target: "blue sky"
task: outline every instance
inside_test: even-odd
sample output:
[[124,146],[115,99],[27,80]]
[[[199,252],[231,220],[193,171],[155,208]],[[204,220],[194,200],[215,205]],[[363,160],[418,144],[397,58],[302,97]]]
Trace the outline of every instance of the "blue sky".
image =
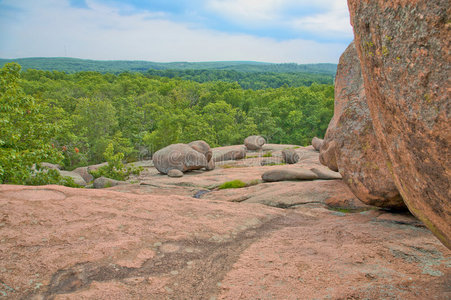
[[93,59],[109,59],[145,60],[166,62],[171,61],[202,61],[247,60],[273,62],[293,62],[300,63],[337,62],[340,55],[352,39],[352,29],[349,22],[346,0],[145,0],[132,0],[126,1],[110,0],[0,0],[0,57],[5,58],[30,57],[75,57]]

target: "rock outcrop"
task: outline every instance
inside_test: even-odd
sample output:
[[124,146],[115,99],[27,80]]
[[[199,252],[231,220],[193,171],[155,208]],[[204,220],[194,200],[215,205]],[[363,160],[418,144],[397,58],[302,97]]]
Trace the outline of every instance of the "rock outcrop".
[[[276,299],[296,299],[306,295],[313,299],[447,299],[449,294],[449,251],[412,217],[373,210],[362,213],[349,213],[327,210],[316,202],[330,201],[330,197],[347,191],[347,187],[339,180],[331,181],[314,181],[267,183],[227,192],[258,191],[260,199],[275,202],[283,195],[289,201],[275,205],[288,209],[275,208],[253,203],[233,203],[222,201],[218,191],[206,194],[215,196],[210,200],[170,194],[166,188],[159,191],[153,187],[147,194],[126,192],[126,188],[140,188],[136,185],[120,186],[105,190],[74,189],[60,186],[25,186],[0,185],[0,228],[1,236],[0,267],[1,272],[0,295],[6,299]],[[166,176],[155,175],[161,180],[174,181]],[[125,188],[121,192],[112,189]],[[299,198],[299,191],[305,194]]]
[[125,182],[101,176],[101,177],[98,178],[94,180],[93,185],[93,187],[97,189],[101,189],[116,186],[121,184],[125,184]]
[[266,142],[266,141],[263,137],[256,135],[252,136],[247,137],[244,141],[244,144],[248,150],[260,150],[262,147]]
[[153,161],[156,169],[163,174],[167,174],[169,170],[173,169],[177,169],[183,172],[191,170],[196,170],[201,169],[207,167],[207,160],[205,155],[195,150],[187,144],[173,144],[166,147],[155,152],[153,156]]
[[321,148],[323,144],[324,140],[322,139],[320,139],[316,137],[315,136],[312,140],[312,146],[313,146],[315,150],[320,151]]
[[262,179],[267,182],[289,181],[290,180],[311,180],[318,179],[318,176],[310,170],[306,169],[298,168],[300,169],[278,169],[266,171],[262,176]]
[[213,157],[212,159],[216,162],[231,160],[235,160],[242,159],[246,157],[246,147],[241,145],[236,145],[238,146],[230,146],[220,147],[213,149]]
[[60,175],[64,177],[69,177],[73,180],[75,184],[82,186],[86,186],[87,184],[83,177],[76,173],[71,171],[59,171]]
[[387,164],[393,174],[394,181],[410,211],[423,221],[428,228],[449,248],[451,248],[451,207],[450,203],[451,145],[451,100],[450,85],[451,63],[450,44],[451,40],[450,11],[450,0],[386,1],[370,1],[348,0],[355,37],[355,42],[362,69],[366,95],[373,122],[374,131],[381,148],[389,157]]
[[73,170],[73,172],[78,174],[84,179],[86,183],[88,183],[94,180],[94,178],[89,172],[89,167],[87,166],[85,167],[80,167]]
[[296,164],[299,160],[300,158],[298,154],[295,149],[284,149],[282,152],[283,159],[285,163],[290,164]]
[[209,144],[202,140],[197,140],[199,141],[194,141],[189,143],[188,145],[195,150],[205,155],[207,162],[208,162],[211,160],[212,156],[212,152],[210,148]]
[[335,84],[335,98],[334,115],[329,124],[320,154],[320,161],[334,171],[339,171],[345,182],[359,199],[366,204],[388,208],[405,208],[405,205],[393,181],[387,161],[387,157],[380,147],[373,129],[372,122],[366,99],[361,70],[354,44],[352,42],[340,58]]

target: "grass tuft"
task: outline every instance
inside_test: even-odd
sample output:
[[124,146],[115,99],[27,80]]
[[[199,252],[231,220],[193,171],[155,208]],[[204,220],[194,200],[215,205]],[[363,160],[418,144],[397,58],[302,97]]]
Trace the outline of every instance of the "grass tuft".
[[232,181],[226,182],[222,184],[217,188],[219,189],[223,189],[238,188],[242,188],[247,186],[247,184],[240,180],[234,180]]
[[272,152],[267,152],[261,157],[272,157]]

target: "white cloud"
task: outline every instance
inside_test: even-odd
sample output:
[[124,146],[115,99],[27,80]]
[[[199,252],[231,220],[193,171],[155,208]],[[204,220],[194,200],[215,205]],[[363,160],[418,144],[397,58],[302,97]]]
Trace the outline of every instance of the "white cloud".
[[[322,37],[352,37],[352,30],[349,19],[349,15],[346,0],[318,0],[314,1],[308,0],[206,0],[206,8],[220,15],[233,22],[241,24],[246,24],[251,27],[256,23],[261,24],[261,23],[271,21],[273,25],[288,29],[293,29],[299,33],[313,33]],[[292,9],[298,9],[304,8],[303,13],[309,15],[300,18],[288,13]]]
[[342,8],[338,8],[323,13],[296,19],[292,20],[292,26],[298,30],[307,31],[312,33],[319,34],[325,37],[332,37],[338,35],[340,36],[352,38],[353,34],[352,29],[350,22],[349,15],[347,7]]
[[233,18],[237,20],[243,20],[247,22],[252,21],[263,21],[274,20],[277,16],[277,11],[280,6],[281,2],[285,2],[278,0],[210,0],[206,2],[207,8],[215,12],[228,17]]
[[102,5],[94,0],[87,1],[90,9],[70,7],[67,1],[56,0],[34,1],[30,0],[17,3],[11,0],[9,4],[22,8],[24,12],[12,18],[0,20],[0,57],[9,58],[40,56],[48,57],[61,56],[108,60],[118,59],[159,61],[163,62],[176,61],[253,60],[257,61],[310,63],[317,62],[337,62],[340,55],[347,45],[340,43],[321,43],[298,39],[279,41],[269,38],[261,38],[249,35],[226,33],[198,28],[192,24],[178,23],[166,20],[159,14],[146,13],[123,15],[116,8]]

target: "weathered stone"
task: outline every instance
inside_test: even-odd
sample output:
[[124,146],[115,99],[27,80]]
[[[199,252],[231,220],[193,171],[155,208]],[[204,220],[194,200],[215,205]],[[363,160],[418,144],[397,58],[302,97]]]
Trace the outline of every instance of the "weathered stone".
[[153,161],[155,166],[158,171],[166,175],[170,169],[177,169],[183,172],[205,168],[207,165],[207,161],[205,155],[195,150],[187,144],[173,144],[157,151],[153,156]]
[[295,149],[285,149],[282,151],[282,155],[284,160],[287,164],[294,164],[298,162],[299,160],[299,156]]
[[121,184],[125,184],[125,182],[120,181],[109,178],[103,177],[103,176],[94,180],[93,184],[94,188],[99,189],[111,187],[116,186]]
[[381,207],[403,209],[405,205],[393,181],[387,162],[386,156],[381,149],[376,138],[372,125],[372,121],[366,100],[364,87],[358,58],[353,42],[340,58],[335,84],[335,98],[334,115],[328,127],[323,145],[320,152],[320,161],[331,169],[340,172],[345,182],[359,199],[366,204]]
[[244,144],[248,150],[260,150],[262,147],[266,142],[266,141],[263,137],[255,135],[254,136],[250,136],[248,137],[244,140]]
[[216,162],[224,161],[229,160],[235,160],[242,159],[246,157],[246,147],[241,145],[237,145],[239,146],[230,146],[214,148],[212,151],[213,153],[213,157],[212,159]]
[[337,162],[336,143],[334,140],[329,138],[329,136],[333,136],[334,129],[331,125],[331,124],[334,119],[332,119],[330,124],[329,125],[328,130],[326,133],[325,140],[320,150],[320,154],[319,159],[322,164],[326,166],[337,173],[339,170]]
[[332,171],[328,169],[323,167],[324,168],[314,168],[310,169],[311,171],[317,175],[319,179],[323,179],[327,180],[332,179],[342,179],[342,177],[340,173]]
[[213,159],[209,159],[211,160],[207,163],[206,169],[207,171],[211,171],[215,169],[215,161]]
[[290,180],[311,180],[318,179],[318,175],[307,169],[298,168],[300,169],[278,169],[266,171],[262,176],[262,179],[267,182],[287,181]]
[[69,177],[73,179],[74,183],[81,186],[86,186],[87,183],[86,182],[80,175],[74,172],[68,171],[59,171],[61,175],[61,176],[65,177]]
[[195,150],[205,155],[208,163],[211,160],[212,156],[212,152],[210,148],[209,144],[202,140],[197,140],[199,141],[194,141],[189,143],[188,145]]
[[78,174],[84,179],[86,183],[90,182],[95,179],[94,178],[89,172],[88,169],[88,167],[81,167],[74,169],[73,172]]
[[348,0],[355,37],[356,46],[362,69],[366,94],[376,136],[384,152],[388,153],[389,159],[386,163],[390,169],[396,185],[411,212],[421,219],[425,224],[447,247],[451,249],[451,207],[450,203],[451,145],[451,100],[450,87],[451,59],[450,44],[451,40],[450,23],[450,0],[386,1],[368,1]]
[[324,140],[322,139],[320,139],[316,137],[315,136],[312,140],[312,146],[313,146],[315,150],[320,151],[321,148],[323,144]]
[[172,169],[168,171],[167,175],[170,177],[178,178],[179,177],[183,177],[183,172],[177,169]]

